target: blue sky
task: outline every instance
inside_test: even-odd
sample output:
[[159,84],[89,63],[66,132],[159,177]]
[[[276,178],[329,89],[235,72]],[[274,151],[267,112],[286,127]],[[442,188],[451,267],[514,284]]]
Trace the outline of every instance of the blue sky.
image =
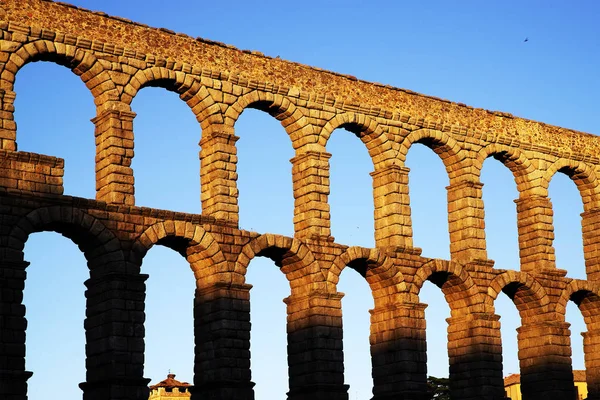
[[[451,100],[592,133],[599,133],[598,106],[600,55],[600,5],[592,1],[487,1],[317,1],[291,2],[271,1],[187,2],[94,0],[72,2],[79,6],[202,37],[275,56]],[[27,339],[27,369],[35,372],[30,381],[30,400],[40,400],[59,390],[64,398],[79,398],[78,383],[84,381],[84,284],[88,276],[85,260],[73,243],[55,233],[32,234],[24,253],[30,263],[25,295],[29,325]],[[65,194],[94,198],[94,126],[89,120],[96,115],[92,97],[79,78],[65,68],[47,63],[27,64],[16,77],[16,109],[18,149],[66,158]],[[156,88],[144,88],[133,101],[135,140],[136,205],[200,213],[198,145],[202,132],[191,111],[175,94]],[[294,153],[286,133],[274,118],[255,110],[247,110],[237,123],[241,228],[292,235],[293,202],[290,159]],[[144,259],[143,272],[148,274],[146,375],[155,382],[164,378],[169,369],[183,380],[192,381],[193,343],[192,328],[193,276],[185,260],[175,252],[156,245]],[[249,265],[248,282],[252,284],[252,369],[258,400],[286,398],[285,297],[290,294],[286,279],[271,261],[257,258]],[[327,146],[331,159],[331,196],[332,232],[338,242],[350,245],[373,246],[372,164],[364,147],[349,131],[336,130]],[[410,189],[415,245],[423,249],[423,256],[449,258],[446,201],[447,176],[439,157],[420,144],[409,150]],[[518,194],[510,171],[495,160],[488,159],[482,172],[489,257],[501,268],[519,269],[515,203]],[[367,285],[358,274],[349,269],[342,274],[339,290],[346,293],[343,303],[346,368],[351,400],[371,398],[370,362],[368,353],[369,311],[373,304]],[[554,205],[557,264],[575,278],[585,278],[580,227],[581,200],[573,182],[559,174],[551,181],[550,196]],[[429,374],[447,376],[446,325],[449,310],[438,288],[427,282],[420,300],[427,304]],[[504,294],[495,303],[501,317],[506,375],[518,371],[515,328],[519,326],[518,313]],[[580,332],[585,330],[579,310],[570,304],[566,319],[571,322],[574,368],[583,368],[583,353]]]

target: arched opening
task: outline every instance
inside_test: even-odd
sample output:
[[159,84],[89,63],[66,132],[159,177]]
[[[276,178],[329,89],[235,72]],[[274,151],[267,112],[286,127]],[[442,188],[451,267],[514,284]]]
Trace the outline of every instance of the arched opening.
[[448,326],[447,319],[451,317],[450,308],[446,300],[442,291],[436,284],[432,283],[432,278],[425,282],[419,293],[420,302],[429,305],[425,310],[426,328],[427,354],[427,376],[438,378],[449,378],[448,334]]
[[85,282],[90,276],[86,260],[83,254],[72,241],[52,232],[44,232],[31,235],[26,243],[24,251],[25,260],[31,262],[27,270],[23,302],[26,308],[27,329],[26,334],[26,370],[33,372],[33,376],[28,380],[28,400],[45,400],[54,393],[59,393],[66,398],[82,398],[82,392],[78,385],[86,380],[86,343],[84,323],[86,313]]
[[[344,293],[342,300],[343,331],[344,367],[345,383],[350,386],[348,391],[349,399],[364,400],[372,399],[373,394],[372,363],[369,343],[370,323],[370,310],[374,308],[373,295],[365,277],[367,266],[365,260],[357,260],[352,262],[343,270],[337,287],[338,291]],[[354,270],[349,272],[346,270]]]
[[[500,316],[501,330],[502,356],[503,375],[505,382],[509,382],[511,378],[505,379],[511,376],[515,377],[520,374],[520,367],[519,363],[517,330],[521,325],[521,319],[518,310],[510,297],[506,294],[499,294],[494,303],[495,313]],[[510,388],[507,390],[519,390]]]
[[[240,138],[237,142],[238,163],[237,167],[239,198],[238,197],[240,228],[264,233],[271,232],[292,237],[294,233],[293,221],[294,207],[292,184],[291,164],[289,160],[294,157],[294,150],[287,134],[279,122],[273,117],[264,112],[252,109],[246,109],[235,124],[235,134]],[[253,106],[263,108],[260,103]]]
[[274,261],[265,257],[256,257],[250,263],[246,277],[246,282],[252,285],[250,296],[250,318],[251,326],[250,344],[252,381],[256,384],[254,391],[256,399],[284,399],[288,390],[288,375],[286,326],[287,310],[283,299],[290,295],[290,289],[289,282]]
[[94,126],[90,121],[96,114],[93,96],[80,78],[67,68],[52,62],[33,62],[25,65],[16,75],[14,90],[16,94],[15,103],[15,121],[17,125],[17,150],[37,153],[61,158],[65,160],[64,182],[64,194],[88,198],[95,198],[95,149]]
[[409,179],[411,214],[414,246],[422,248],[422,256],[450,260],[447,192],[445,188],[449,185],[449,179],[444,165],[439,156],[426,146],[416,143],[411,146],[406,158],[406,166],[410,168]]
[[142,273],[150,275],[146,281],[145,320],[145,353],[144,376],[151,379],[151,384],[155,384],[166,378],[168,373],[175,373],[177,381],[193,383],[194,374],[194,295],[196,287],[196,280],[188,262],[185,258],[185,249],[188,244],[188,240],[170,236],[157,241],[163,246],[153,246],[144,257],[141,269]]
[[[370,174],[373,170],[373,163],[364,143],[345,132],[338,132],[342,129],[335,129],[327,143],[327,150],[331,154],[330,165],[330,194],[329,198],[332,234],[338,243],[354,246],[375,247],[373,212],[374,208],[373,197],[373,184]],[[360,126],[346,125],[344,129],[358,136],[360,135]]]
[[[530,276],[509,271],[499,276],[492,282],[491,287],[497,294],[495,301],[496,311],[501,317],[501,332],[503,351],[503,364],[504,386],[507,397],[514,399],[529,398],[538,393],[542,393],[547,390],[546,396],[553,390],[563,391],[568,385],[567,380],[570,372],[565,370],[565,348],[561,330],[562,326],[558,321],[548,321],[546,308],[548,300],[543,288]],[[514,350],[514,337],[507,328],[516,328],[516,350]],[[558,381],[555,388],[549,389],[549,379]],[[547,328],[550,324],[557,329],[548,332]],[[512,304],[505,300],[505,294]],[[518,316],[515,315],[515,308],[518,312]],[[516,352],[518,358],[513,357]],[[553,374],[554,378],[548,378]]]
[[[427,347],[428,375],[437,378],[449,378],[445,389],[453,398],[482,397],[488,392],[498,397],[501,393],[500,336],[498,318],[483,307],[485,301],[482,297],[469,273],[458,263],[439,260],[431,260],[422,266],[415,276],[413,293],[418,294],[421,303],[437,301],[425,309],[425,318],[432,305],[437,321],[437,340],[427,337]],[[446,313],[447,331],[447,359],[441,351],[443,340],[439,332],[443,331],[439,313],[449,310],[439,306],[446,302],[450,312]],[[423,291],[427,280],[442,290],[444,299],[429,299],[428,293]],[[429,323],[432,318],[426,318],[428,333],[432,327]],[[435,361],[430,356],[436,356]]]
[[481,171],[481,181],[484,185],[482,191],[485,213],[485,232],[488,258],[495,261],[494,267],[502,269],[520,270],[519,243],[517,224],[517,213],[514,201],[520,197],[511,171],[500,162],[487,158]]
[[558,170],[565,173],[558,173],[553,176],[549,184],[548,193],[552,203],[553,214],[554,239],[553,244],[555,251],[557,268],[562,269],[567,271],[567,276],[578,279],[586,279],[586,274],[582,240],[581,215],[583,211],[582,199],[576,185],[566,174],[567,171]]
[[[485,210],[485,226],[486,242],[488,258],[495,261],[494,266],[499,269],[520,270],[519,235],[517,227],[517,213],[515,201],[519,196],[513,173],[509,167],[511,161],[508,155],[503,153],[491,154],[485,161],[481,170],[480,179],[483,184],[482,194]],[[515,399],[518,391],[520,397],[520,386],[511,384],[519,381],[520,368],[517,329],[522,325],[519,312],[512,300],[512,285],[511,289],[507,288],[504,294],[499,294],[494,303],[495,314],[500,316],[500,329],[502,348],[502,371],[505,382],[507,396]],[[489,160],[492,156],[496,160]]]
[[571,337],[571,346],[572,352],[571,357],[573,370],[585,370],[585,362],[582,332],[583,333],[587,331],[586,325],[582,314],[577,305],[574,301],[569,301],[567,304],[565,319],[570,325]]
[[600,299],[597,294],[593,293],[588,290],[577,290],[570,295],[570,300],[566,305],[566,313],[565,318],[566,322],[570,323],[571,339],[571,356],[575,386],[577,390],[578,399],[593,398],[598,397],[600,380],[598,374],[598,360],[597,343],[598,331],[596,328],[600,314]]
[[[200,125],[186,103],[175,93],[159,87],[143,87],[132,100],[132,109],[137,115],[133,122],[135,142],[135,155],[132,161],[132,168],[134,172],[136,205],[199,214],[201,210],[200,197],[200,178],[199,143],[201,136]],[[167,83],[154,82],[154,86],[164,86],[168,88]]]

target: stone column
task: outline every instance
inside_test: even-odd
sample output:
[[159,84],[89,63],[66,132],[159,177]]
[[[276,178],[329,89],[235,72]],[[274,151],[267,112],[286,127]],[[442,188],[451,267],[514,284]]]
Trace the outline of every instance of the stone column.
[[33,373],[25,370],[25,337],[27,322],[25,318],[25,307],[22,303],[26,274],[25,270],[29,263],[24,261],[7,261],[3,260],[0,264],[0,398],[4,400],[27,400],[27,381]]
[[587,277],[590,280],[600,280],[600,209],[592,209],[581,214],[582,218],[582,230],[584,249],[584,255],[586,267]]
[[110,109],[101,111],[92,121],[95,125],[96,159],[96,198],[107,203],[117,204],[134,205],[134,182],[131,164],[134,153],[133,119],[137,115],[130,111],[121,111]]
[[193,394],[194,398],[202,399],[229,400],[254,400],[254,384],[251,380],[250,361],[250,293],[251,285],[243,284],[216,283],[196,290],[194,313],[195,337],[195,369]]
[[0,89],[0,149],[13,151],[17,151],[16,138],[16,124],[14,120],[14,103],[16,96],[15,92],[7,89]]
[[85,293],[87,300],[86,319],[84,324],[86,332],[86,363],[87,369],[86,382],[80,384],[84,400],[147,400],[149,395],[148,385],[151,379],[143,378],[144,360],[144,319],[145,281],[148,276],[144,274],[130,275],[115,273],[109,273],[105,275],[92,278],[85,282],[87,289]]
[[482,190],[483,184],[479,182],[469,181],[461,181],[463,182],[454,183],[447,187],[448,195],[448,214],[450,237],[450,249],[452,260],[460,262],[464,264],[471,263],[478,260],[487,260],[486,244],[485,239],[484,204],[482,198]]
[[232,128],[224,126],[211,126],[204,130],[200,143],[201,149],[200,153],[201,169],[201,198],[203,215],[227,221],[237,228],[239,221],[239,215],[236,165],[237,161],[237,150],[235,144],[239,138],[231,132]]
[[587,400],[600,400],[600,329],[596,329],[582,333],[584,345],[585,364],[586,372],[586,378],[588,393]]
[[328,196],[330,192],[329,161],[331,154],[324,152],[309,151],[295,157],[290,160],[292,164],[293,188],[295,201],[294,206],[294,219],[295,237],[299,238],[322,239],[326,240],[331,236],[330,221],[330,208],[328,202]]
[[484,313],[472,313],[464,316],[448,318],[448,350],[450,366],[450,386],[452,398],[464,400],[470,399],[477,400],[499,400],[504,398],[504,389],[502,371],[502,354],[499,315]]
[[342,320],[341,303],[342,293],[313,292],[303,295],[294,294],[284,300],[287,305],[288,317],[287,329],[288,333],[288,355],[289,385],[288,400],[348,400],[348,385],[344,385],[344,372],[342,338]]
[[530,195],[514,201],[517,205],[517,219],[521,265],[521,271],[530,272],[539,272],[550,269],[555,269],[555,252],[552,244],[554,239],[553,224],[553,216],[552,205],[550,201],[547,197],[535,195]]
[[392,165],[386,167],[380,168],[371,173],[373,179],[374,199],[375,240],[378,248],[386,247],[413,248],[411,214],[408,183],[409,179],[409,168]]
[[419,303],[404,303],[402,304],[390,304],[378,307],[371,311],[371,333],[370,338],[372,363],[373,369],[372,374],[374,383],[372,400],[394,400],[398,399],[411,400],[426,400],[427,381],[426,326],[424,310],[428,305]]
[[555,321],[528,322],[517,329],[518,335],[519,354],[521,375],[521,390],[524,400],[542,399],[549,400],[561,400],[574,398],[574,386],[571,359],[570,334],[569,323]]

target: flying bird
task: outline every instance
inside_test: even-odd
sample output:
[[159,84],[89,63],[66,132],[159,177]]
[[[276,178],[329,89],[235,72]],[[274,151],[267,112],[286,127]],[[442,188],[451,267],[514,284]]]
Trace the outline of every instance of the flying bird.
[[527,41],[529,40],[527,36],[524,41],[525,42],[529,42]]

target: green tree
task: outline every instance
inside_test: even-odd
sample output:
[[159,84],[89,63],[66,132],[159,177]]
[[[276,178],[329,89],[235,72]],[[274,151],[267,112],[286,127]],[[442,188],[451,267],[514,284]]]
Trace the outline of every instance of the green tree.
[[440,378],[429,376],[427,380],[428,394],[428,399],[437,400],[451,400],[450,394],[449,383],[449,378]]

